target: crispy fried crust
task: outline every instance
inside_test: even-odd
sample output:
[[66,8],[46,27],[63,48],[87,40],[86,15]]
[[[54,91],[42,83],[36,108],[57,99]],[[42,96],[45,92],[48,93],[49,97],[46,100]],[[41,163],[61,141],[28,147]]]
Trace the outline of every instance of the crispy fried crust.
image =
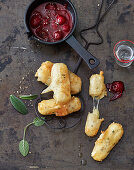
[[101,99],[105,96],[107,95],[106,86],[105,87],[104,80],[103,71],[100,71],[100,74],[95,74],[90,77],[90,82],[89,91],[89,95],[93,97],[93,98],[96,97],[99,99]]
[[101,161],[105,159],[112,149],[119,141],[123,135],[124,131],[123,133],[123,128],[121,124],[117,123],[114,123],[113,121],[113,123],[109,125],[107,129],[103,132],[102,133],[95,143],[95,145],[91,154],[91,156],[92,156],[94,160],[99,161]]
[[55,103],[57,102],[53,99],[48,99],[50,100],[44,100],[39,103],[38,104],[38,110],[41,114],[45,115],[54,114],[52,113],[56,111],[55,110],[61,109],[61,105]]
[[70,101],[71,99],[70,86],[70,82],[68,69],[66,65],[62,63],[57,63],[53,65],[51,72],[51,83],[42,93],[42,94],[52,91],[54,92],[54,94],[53,98],[55,99],[56,103],[63,104],[64,104]]
[[43,62],[40,67],[37,71],[35,75],[36,78],[37,76],[37,81],[40,81],[48,86],[50,85],[51,81],[51,71],[53,64],[52,62],[48,61],[44,62]]
[[80,77],[79,77],[75,74],[70,71],[69,72],[70,82],[71,94],[76,94],[80,92],[81,90],[82,85],[82,81],[81,81]]
[[[53,64],[52,62],[48,61],[44,62],[43,62],[40,67],[37,71],[35,75],[36,78],[37,76],[37,81],[40,81],[48,86],[50,85],[51,81],[51,71]],[[70,71],[69,72],[70,82],[71,94],[76,94],[80,92],[81,90],[82,83],[80,77],[79,77],[75,74]]]
[[44,115],[48,115],[55,114],[57,116],[65,116],[69,114],[80,110],[81,108],[81,104],[80,99],[76,97],[72,97],[70,101],[67,104],[63,105],[57,104],[55,100],[53,99],[45,100],[41,101],[38,105],[38,110],[40,114]]
[[96,135],[97,134],[101,124],[104,120],[104,118],[100,119],[99,118],[99,110],[97,109],[93,109],[93,113],[90,113],[89,111],[87,118],[86,124],[85,127],[85,131],[86,135],[92,137]]

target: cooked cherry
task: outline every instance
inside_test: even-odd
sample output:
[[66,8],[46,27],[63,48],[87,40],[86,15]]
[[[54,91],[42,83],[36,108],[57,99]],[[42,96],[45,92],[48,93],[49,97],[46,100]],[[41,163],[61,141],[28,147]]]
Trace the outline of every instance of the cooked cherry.
[[121,97],[122,95],[122,93],[114,93],[113,97],[109,99],[111,100],[109,101],[112,101],[117,99]]
[[67,24],[66,24],[62,26],[62,30],[65,32],[69,32],[70,30],[70,26]]
[[61,40],[63,36],[62,32],[61,31],[58,31],[54,32],[54,39],[57,40]]
[[109,91],[110,92],[114,93],[114,96],[109,100],[112,101],[116,99],[121,97],[124,90],[124,83],[121,81],[115,81],[112,83],[108,83],[106,86]]
[[40,39],[45,40],[43,41],[55,42],[61,40],[67,36],[72,28],[72,17],[70,11],[67,10],[67,4],[64,5],[64,2],[63,4],[52,1],[48,1],[44,3],[43,3],[33,10],[33,11],[30,18],[30,27],[33,34]]
[[33,28],[36,28],[40,25],[41,21],[41,16],[37,14],[35,16],[34,14],[31,18],[30,23]]
[[46,41],[48,41],[48,33],[44,30],[42,30],[41,34],[43,35],[41,37]]
[[45,9],[50,10],[56,10],[57,9],[57,5],[54,3],[48,3],[45,7]]
[[66,22],[66,18],[64,16],[60,15],[59,14],[56,18],[56,23],[60,25],[62,25]]
[[49,22],[47,18],[45,16],[44,19],[42,21],[42,25],[43,27],[49,24]]
[[44,29],[43,31],[42,27],[38,27],[36,30],[36,35],[41,38],[45,40],[46,41],[48,41],[48,34]]
[[54,21],[52,22],[51,23],[51,27],[54,31],[55,30],[59,27],[58,26]]
[[115,81],[111,84],[108,83],[107,86],[108,90],[114,93],[119,92],[123,92],[124,90],[124,83],[121,81]]

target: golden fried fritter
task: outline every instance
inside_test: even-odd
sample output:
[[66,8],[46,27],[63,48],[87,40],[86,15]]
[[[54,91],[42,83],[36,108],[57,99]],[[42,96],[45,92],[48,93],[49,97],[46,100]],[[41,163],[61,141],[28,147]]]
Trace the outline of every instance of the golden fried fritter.
[[48,86],[50,85],[51,81],[51,71],[53,64],[52,62],[48,61],[44,62],[43,62],[40,67],[37,71],[35,75],[36,78],[37,76],[37,81],[40,81]]
[[66,104],[65,105],[57,104],[55,100],[53,99],[45,100],[41,101],[38,105],[38,110],[40,114],[44,115],[48,115],[55,114],[57,116],[65,116],[69,114],[80,110],[81,108],[81,104],[80,99],[76,97],[72,97],[70,101]]
[[[40,67],[37,71],[35,75],[36,78],[37,76],[37,81],[40,81],[48,86],[50,85],[51,81],[51,71],[53,64],[52,62],[48,61],[44,62],[43,62]],[[69,72],[70,82],[71,94],[76,94],[80,92],[81,90],[82,83],[80,77],[79,77],[75,74],[70,71]]]
[[76,94],[80,92],[81,90],[82,82],[80,78],[81,77],[79,77],[75,74],[73,72],[69,71],[70,82],[71,94]]
[[99,99],[101,99],[105,96],[107,95],[106,87],[104,83],[104,80],[103,71],[100,71],[100,74],[95,74],[90,77],[90,82],[89,91],[89,95],[90,95],[94,98],[95,97]]
[[123,135],[124,131],[123,133],[123,128],[121,124],[117,123],[114,123],[114,122],[110,124],[107,129],[103,132],[102,133],[95,143],[95,145],[91,154],[91,156],[92,156],[94,160],[99,161],[101,161],[105,159],[112,149],[119,141]]
[[52,91],[54,92],[54,94],[53,98],[55,99],[56,103],[63,104],[64,104],[70,101],[71,99],[70,86],[70,82],[68,69],[66,65],[62,63],[57,63],[53,65],[51,72],[51,83],[42,93],[42,94]]
[[104,118],[100,119],[99,118],[99,110],[97,109],[93,109],[93,113],[91,113],[89,112],[88,114],[86,123],[85,128],[85,132],[87,136],[91,136],[92,137],[96,135],[97,134],[101,124],[104,120]]

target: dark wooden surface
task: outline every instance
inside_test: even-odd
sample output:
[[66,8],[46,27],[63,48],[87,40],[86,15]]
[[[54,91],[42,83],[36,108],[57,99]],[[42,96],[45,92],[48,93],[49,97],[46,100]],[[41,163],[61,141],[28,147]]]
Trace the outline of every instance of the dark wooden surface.
[[[52,131],[45,126],[39,127],[35,127],[33,126],[28,129],[26,138],[30,145],[30,153],[26,158],[22,157],[18,150],[19,141],[22,139],[24,126],[31,122],[35,116],[34,110],[30,103],[29,110],[29,114],[23,116],[14,110],[9,101],[9,95],[14,93],[17,97],[19,94],[40,93],[43,87],[42,83],[38,83],[34,77],[34,73],[43,61],[49,60],[53,62],[65,62],[71,71],[78,59],[78,57],[75,51],[65,43],[55,46],[45,46],[33,41],[29,41],[25,33],[24,23],[23,19],[26,7],[30,2],[30,0],[0,0],[0,170],[21,170],[30,169],[67,170],[120,170],[130,170],[134,169],[134,85],[134,64],[132,64],[130,68],[122,68],[115,64],[112,51],[115,43],[122,39],[129,39],[134,41],[134,0],[119,0],[114,6],[101,25],[100,28],[104,38],[104,43],[99,46],[91,46],[90,49],[93,55],[100,59],[100,66],[93,70],[89,70],[86,64],[83,62],[78,72],[83,82],[82,94],[85,100],[85,109],[81,123],[75,128],[64,131]],[[100,129],[105,130],[112,121],[118,122],[122,124],[125,132],[123,138],[115,148],[111,152],[107,159],[100,163],[96,162],[91,158],[90,154],[93,148],[94,143],[100,134],[100,130],[96,137],[92,138],[87,137],[84,132],[84,129],[86,118],[88,111],[92,111],[92,100],[88,94],[89,78],[93,73],[97,73],[101,70],[103,70],[105,74],[105,82],[111,82],[115,80],[120,80],[124,82],[126,91],[121,99],[109,103],[109,96],[102,100],[99,107],[101,116],[105,119]],[[92,25],[95,21],[98,10],[98,4],[101,0],[72,0],[77,10],[78,14],[79,23],[76,30],[76,36],[82,44],[83,43],[80,38],[78,32],[86,26]],[[97,39],[95,32],[91,32],[86,35],[89,40]],[[87,165],[82,167],[81,163],[81,159],[87,160]],[[105,8],[109,4],[109,0],[106,0]],[[77,155],[82,152],[82,158]]]

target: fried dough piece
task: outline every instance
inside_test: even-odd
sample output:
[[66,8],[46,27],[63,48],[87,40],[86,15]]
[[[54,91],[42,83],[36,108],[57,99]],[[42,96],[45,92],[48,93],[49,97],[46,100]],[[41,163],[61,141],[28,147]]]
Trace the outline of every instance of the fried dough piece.
[[110,124],[107,129],[103,132],[102,133],[95,143],[95,145],[91,154],[91,156],[92,156],[94,160],[99,161],[101,161],[105,159],[112,149],[119,141],[123,135],[124,131],[123,133],[123,128],[121,124],[117,123],[114,123],[114,122]]
[[89,111],[87,118],[86,124],[85,127],[85,131],[86,135],[92,137],[96,135],[97,134],[101,124],[104,120],[104,118],[100,119],[99,118],[99,110],[97,109],[93,109],[93,113],[90,113]]
[[70,82],[68,69],[66,65],[62,63],[57,63],[53,65],[51,72],[51,83],[42,93],[42,94],[52,91],[54,92],[54,94],[53,98],[55,99],[56,103],[63,104],[64,104],[70,101],[71,100],[70,87]]
[[80,110],[81,108],[81,103],[79,98],[73,96],[69,102],[67,104],[63,105],[57,104],[55,100],[54,99],[44,100],[39,103],[38,104],[38,110],[40,113],[40,114],[44,115],[48,115],[55,114],[57,116],[65,116],[69,114]]
[[73,73],[74,72],[69,71],[70,82],[71,94],[76,94],[80,92],[81,90],[82,85],[82,81],[81,81],[80,77]]
[[106,85],[105,87],[104,80],[103,71],[100,71],[100,74],[95,74],[90,77],[90,81],[89,92],[89,96],[90,94],[93,98],[96,97],[97,99],[101,99],[105,96],[107,96]]
[[37,71],[35,75],[36,78],[37,76],[37,81],[40,81],[48,86],[50,85],[51,81],[51,71],[53,64],[52,62],[48,61],[44,62],[43,62],[40,67]]
[[[53,64],[52,62],[48,61],[44,62],[43,62],[40,67],[37,71],[35,75],[36,78],[37,76],[37,81],[40,81],[48,86],[50,85],[51,81],[51,71]],[[79,77],[75,74],[70,71],[69,72],[70,82],[71,94],[76,94],[80,92],[81,90],[82,83],[80,77]]]

